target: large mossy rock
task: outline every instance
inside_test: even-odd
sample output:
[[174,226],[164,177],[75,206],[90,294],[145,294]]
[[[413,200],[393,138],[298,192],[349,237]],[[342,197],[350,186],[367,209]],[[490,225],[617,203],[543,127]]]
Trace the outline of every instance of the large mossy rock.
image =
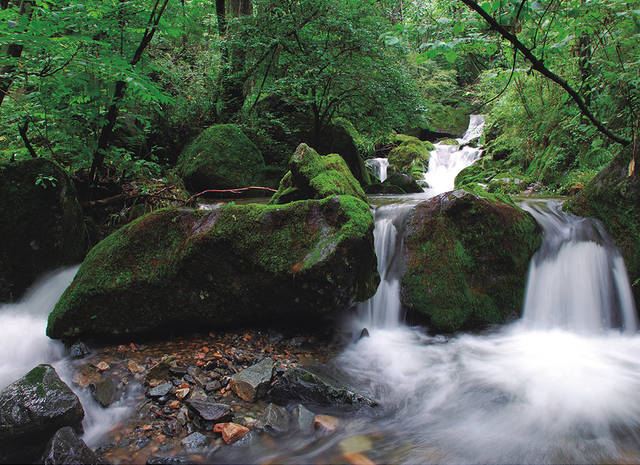
[[393,169],[389,169],[387,179],[381,183],[377,183],[366,186],[365,190],[367,194],[398,194],[421,193],[425,191],[412,176],[406,174],[398,173]]
[[510,204],[460,191],[455,191],[440,195],[419,204],[414,208],[408,220],[404,245],[407,269],[402,279],[402,303],[417,315],[426,316],[432,329],[445,332],[451,332],[462,329],[476,329],[492,324],[500,324],[520,314],[529,261],[541,241],[541,230],[529,214]]
[[36,278],[44,272],[58,267],[77,263],[81,261],[87,249],[87,235],[81,207],[72,181],[63,169],[55,163],[44,159],[31,159],[23,161],[0,164],[0,288],[0,301],[17,299]]
[[428,169],[430,154],[435,148],[429,141],[422,141],[418,138],[400,134],[396,136],[396,141],[400,144],[392,150],[388,155],[389,165],[390,169],[400,174],[408,175],[417,180],[422,179],[424,174]]
[[239,127],[231,124],[213,125],[204,131],[190,144],[183,150],[178,163],[178,171],[184,182],[187,189],[191,192],[199,192],[209,189],[229,189],[260,184],[265,166],[262,155],[257,147],[242,131]]
[[271,204],[282,204],[297,200],[310,199],[322,199],[334,195],[351,195],[367,202],[367,197],[359,183],[353,176],[343,158],[339,154],[320,155],[312,148],[304,144],[300,144],[291,158],[289,164],[289,170],[282,179],[279,188],[270,201]]
[[637,165],[631,154],[631,150],[626,149],[617,156],[604,168],[597,175],[584,189],[565,203],[564,208],[572,213],[581,216],[597,218],[602,222],[615,241],[624,259],[631,282],[636,303],[640,303],[640,178]]
[[306,200],[283,205],[225,205],[213,211],[178,209],[161,210],[136,220],[117,231],[95,246],[82,264],[75,278],[50,315],[47,333],[52,338],[64,338],[100,336],[109,337],[191,328],[222,328],[278,322],[311,322],[373,295],[379,280],[372,242],[373,218],[367,204],[353,196],[335,196],[322,200]]
[[0,463],[35,463],[42,455],[47,444],[56,431],[66,426],[82,431],[83,409],[78,398],[65,383],[61,381],[54,369],[49,365],[39,365],[19,380],[13,383],[0,392]]

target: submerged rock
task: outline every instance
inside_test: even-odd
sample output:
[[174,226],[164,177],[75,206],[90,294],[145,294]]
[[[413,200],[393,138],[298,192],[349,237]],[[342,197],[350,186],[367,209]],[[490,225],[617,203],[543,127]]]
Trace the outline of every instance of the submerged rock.
[[101,406],[106,408],[116,401],[119,396],[117,384],[115,380],[111,377],[105,374],[99,381],[91,385],[92,389],[92,394],[94,398]]
[[178,162],[178,170],[185,183],[185,187],[191,192],[198,192],[208,189],[225,189],[243,187],[259,184],[265,165],[262,155],[259,150],[247,136],[237,126],[229,124],[213,125],[204,131],[190,144],[183,151]]
[[278,406],[272,403],[271,403],[265,408],[263,426],[265,430],[274,436],[280,436],[285,434],[289,431],[291,418],[286,408]]
[[78,398],[65,383],[61,381],[54,369],[49,365],[39,365],[19,380],[6,387],[0,394],[0,462],[34,462],[41,457],[47,443],[57,430],[66,426],[72,427],[77,431],[82,431],[83,409]]
[[181,442],[188,451],[192,451],[197,450],[206,446],[207,442],[207,437],[199,432],[195,432],[183,438]]
[[283,178],[277,191],[269,203],[276,204],[282,204],[297,200],[310,199],[322,199],[334,195],[349,195],[359,198],[365,202],[369,202],[359,183],[353,176],[343,158],[339,154],[320,155],[312,148],[304,144],[300,144],[289,162],[289,171]]
[[322,376],[300,367],[289,368],[277,381],[268,393],[268,397],[281,404],[285,404],[295,401],[322,406],[333,407],[343,410],[351,410],[363,407],[374,407],[378,405],[376,401],[361,395]]
[[84,335],[110,337],[193,328],[220,328],[279,321],[310,323],[367,298],[374,293],[379,280],[373,243],[373,218],[367,204],[352,196],[335,196],[320,201],[311,200],[282,205],[226,205],[212,211],[177,209],[160,210],[134,221],[109,236],[93,248],[49,317],[47,333],[52,338],[72,338]]
[[520,314],[529,261],[540,244],[541,230],[530,215],[513,205],[461,191],[442,194],[417,205],[409,216],[403,247],[406,255],[406,272],[403,277],[401,295],[403,304],[418,315],[426,316],[430,325],[434,330],[448,332],[464,329],[473,329],[504,322]]
[[241,371],[230,378],[230,386],[234,393],[244,400],[252,402],[261,397],[265,394],[270,384],[274,365],[274,361],[270,358],[266,358],[258,363]]
[[43,272],[59,267],[78,263],[87,251],[87,235],[82,212],[73,183],[64,170],[54,162],[40,158],[10,163],[0,163],[0,243],[0,302],[17,299]]
[[295,428],[299,431],[303,433],[308,434],[312,433],[313,429],[313,422],[315,414],[309,410],[301,404],[297,404],[293,409],[292,414],[292,422]]
[[71,427],[63,427],[56,432],[47,445],[44,453],[40,462],[45,465],[77,465],[105,463],[79,438]]

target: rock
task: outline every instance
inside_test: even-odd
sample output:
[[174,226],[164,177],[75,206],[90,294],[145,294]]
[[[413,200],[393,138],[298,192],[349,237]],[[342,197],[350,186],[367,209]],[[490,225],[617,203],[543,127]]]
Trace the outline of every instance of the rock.
[[102,371],[106,371],[110,369],[110,365],[107,363],[103,361],[100,361],[96,366],[97,369],[102,372]]
[[414,178],[409,175],[395,172],[391,167],[388,171],[388,178],[382,183],[377,183],[367,186],[366,191],[369,194],[394,194],[417,193],[425,192],[424,190],[417,182]]
[[361,339],[366,337],[370,337],[370,335],[367,329],[368,328],[363,328],[360,334],[358,339]]
[[273,323],[277,321],[315,323],[372,295],[379,281],[373,244],[373,218],[367,204],[351,196],[336,196],[322,200],[308,200],[280,206],[254,204],[246,205],[225,205],[214,211],[175,209],[159,210],[132,222],[110,235],[91,250],[72,283],[59,300],[49,318],[47,333],[52,338],[71,338],[85,335],[116,338],[120,337],[207,327],[211,329]]
[[313,422],[313,426],[315,430],[322,434],[332,434],[337,431],[340,421],[339,419],[333,416],[327,415],[315,415]]
[[477,329],[492,324],[500,324],[520,314],[525,283],[530,259],[540,244],[541,230],[531,216],[515,206],[500,201],[478,196],[460,190],[440,195],[419,204],[413,209],[408,218],[404,242],[406,270],[401,282],[401,302],[412,312],[412,316],[426,318],[431,328],[436,331],[451,332],[463,329]]
[[223,439],[226,444],[231,444],[235,442],[241,438],[248,433],[249,433],[249,429],[241,425],[234,423],[220,423],[215,425],[214,432],[221,433]]
[[154,398],[160,397],[168,395],[171,390],[174,386],[170,383],[163,383],[149,390],[147,393],[148,396]]
[[84,343],[80,342],[76,342],[70,347],[69,352],[69,356],[73,359],[79,359],[83,358],[90,353],[89,349]]
[[293,408],[292,415],[292,422],[295,428],[299,431],[305,434],[309,434],[313,432],[313,423],[315,414],[306,408],[302,404],[298,404]]
[[266,358],[260,362],[243,370],[231,377],[229,384],[234,393],[244,400],[252,402],[264,396],[270,384],[274,365],[274,361],[270,358]]
[[222,387],[221,382],[217,380],[213,380],[205,385],[205,391],[208,393],[214,392],[220,390]]
[[175,395],[178,399],[182,400],[187,397],[190,392],[190,388],[181,388],[176,390]]
[[183,438],[181,442],[189,452],[195,450],[202,448],[207,445],[207,440],[206,436],[198,432],[195,432]]
[[127,363],[128,370],[133,374],[138,373],[144,371],[144,368],[140,366],[133,360],[129,360]]
[[289,172],[282,178],[278,190],[271,199],[270,204],[282,204],[294,201],[308,199],[322,199],[334,195],[351,195],[368,203],[366,195],[359,183],[353,176],[343,158],[339,154],[320,155],[312,148],[305,144],[300,144],[297,148],[289,163]]
[[78,398],[65,383],[61,381],[54,369],[49,365],[39,365],[19,380],[9,385],[0,394],[0,462],[34,462],[41,456],[48,441],[58,429],[69,426],[81,432],[84,412]]
[[145,382],[148,383],[152,380],[166,380],[169,376],[171,368],[171,363],[175,357],[173,356],[165,355],[159,362],[148,369],[145,376]]
[[43,272],[63,266],[75,264],[82,260],[88,248],[87,235],[82,212],[73,183],[63,168],[51,161],[43,158],[39,158],[9,163],[0,163],[0,233],[0,302],[18,299],[22,294]]
[[71,465],[94,464],[103,463],[93,451],[79,438],[71,427],[67,426],[60,429],[55,433],[49,442],[39,463],[46,465],[60,465],[67,464]]
[[618,155],[589,182],[579,193],[569,199],[564,205],[565,210],[577,215],[596,218],[602,221],[607,231],[614,239],[624,259],[632,287],[636,303],[640,305],[640,237],[640,164],[637,156],[633,157],[630,148],[626,148]]
[[376,401],[358,394],[326,378],[301,367],[294,367],[288,369],[284,375],[278,379],[268,393],[268,397],[276,402],[284,404],[292,401],[296,401],[318,405],[335,407],[346,411],[366,407],[374,407],[378,405]]
[[207,189],[226,189],[250,186],[258,184],[261,179],[261,173],[265,166],[262,155],[257,147],[247,137],[238,126],[227,124],[219,124],[205,130],[190,144],[183,151],[178,161],[177,169],[184,182],[187,189],[191,192],[200,192]]
[[188,465],[194,463],[194,462],[186,457],[157,456],[153,456],[146,460],[146,465]]
[[430,142],[422,141],[418,138],[404,135],[398,135],[397,137],[400,144],[388,154],[389,167],[394,173],[407,175],[417,181],[422,179],[424,174],[428,169],[430,154],[435,148]]
[[116,381],[109,376],[103,376],[99,381],[91,385],[92,387],[92,394],[94,398],[101,406],[106,408],[118,399],[118,393]]
[[233,413],[228,405],[209,401],[195,400],[191,399],[186,401],[187,405],[192,409],[205,421],[220,422],[226,421],[232,418]]
[[343,454],[343,458],[351,465],[375,465],[375,463],[362,454],[354,452],[348,452]]
[[273,436],[281,436],[288,432],[290,428],[290,416],[286,409],[271,403],[266,406],[264,414],[263,428]]
[[369,437],[364,435],[358,436],[353,436],[346,439],[340,442],[338,446],[341,451],[345,454],[350,453],[360,453],[365,452],[371,450],[373,446],[373,442]]

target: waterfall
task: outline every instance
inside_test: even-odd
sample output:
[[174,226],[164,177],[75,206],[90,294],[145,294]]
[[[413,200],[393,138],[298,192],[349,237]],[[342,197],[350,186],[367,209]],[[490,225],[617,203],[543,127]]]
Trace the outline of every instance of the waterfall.
[[381,181],[379,182],[384,182],[387,178],[387,171],[389,164],[388,158],[372,158],[365,161],[366,166],[371,168],[374,172],[375,176]]
[[531,261],[524,307],[523,324],[533,328],[561,328],[578,332],[596,332],[612,328],[619,328],[629,333],[637,331],[636,311],[624,262],[615,245],[600,223],[593,219],[581,218],[562,212],[560,201],[527,201],[519,203],[521,207],[531,213],[544,230],[542,246]]

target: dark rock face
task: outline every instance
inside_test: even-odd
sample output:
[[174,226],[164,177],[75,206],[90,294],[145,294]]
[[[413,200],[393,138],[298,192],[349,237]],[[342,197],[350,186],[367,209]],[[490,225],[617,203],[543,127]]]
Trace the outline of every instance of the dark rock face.
[[241,398],[247,401],[252,402],[261,397],[265,394],[270,384],[274,365],[274,361],[270,358],[266,358],[258,363],[241,371],[235,375],[231,377],[230,381],[231,389]]
[[198,415],[204,420],[217,423],[227,421],[232,418],[233,414],[229,406],[224,404],[206,400],[188,400],[187,405]]
[[228,124],[212,126],[204,131],[189,145],[185,149],[179,158],[178,169],[187,189],[191,192],[198,192],[208,189],[225,189],[243,187],[259,184],[261,180],[262,172],[265,166],[262,155],[258,149],[237,126]]
[[304,368],[295,367],[289,369],[277,381],[268,393],[268,397],[281,404],[285,404],[295,401],[319,406],[332,407],[342,410],[351,410],[366,407],[374,407],[378,405],[376,401],[356,393],[344,386],[340,385]]
[[565,203],[565,209],[577,215],[596,218],[602,221],[607,231],[614,239],[624,259],[630,279],[636,303],[640,303],[640,235],[640,177],[638,173],[640,166],[632,156],[630,149],[626,149],[603,168],[585,188]]
[[426,316],[431,327],[436,331],[451,332],[463,329],[476,329],[492,324],[500,324],[520,314],[529,261],[540,244],[541,231],[531,216],[513,205],[461,191],[454,191],[437,196],[417,205],[409,216],[403,245],[406,261],[406,272],[402,279],[401,295],[403,304],[418,315]]
[[278,190],[271,199],[270,204],[282,204],[294,201],[308,199],[322,199],[334,195],[351,195],[368,203],[368,200],[358,181],[354,178],[343,158],[339,154],[321,155],[305,144],[300,144],[297,148],[289,163],[289,171],[281,180]]
[[71,427],[63,427],[56,432],[49,442],[41,459],[40,463],[47,465],[62,465],[66,464],[73,465],[93,464],[104,463],[81,439],[79,439],[74,431]]
[[79,431],[83,431],[81,423],[84,416],[84,412],[79,400],[66,384],[62,382],[53,368],[48,365],[39,365],[22,378],[5,388],[0,394],[0,462],[34,462],[41,456],[47,443],[57,430],[67,425]]
[[191,328],[220,328],[279,321],[311,323],[374,294],[379,280],[373,243],[373,218],[367,204],[351,196],[335,196],[319,201],[311,200],[282,205],[226,205],[214,211],[175,209],[160,210],[134,221],[109,236],[93,248],[49,317],[48,336],[56,338],[71,338],[84,335],[110,337]]
[[0,249],[0,301],[16,300],[36,278],[44,272],[61,266],[74,264],[80,262],[87,249],[87,236],[82,212],[73,183],[64,170],[53,162],[43,159],[35,159],[17,162],[0,164],[0,238],[2,245]]
[[101,379],[91,386],[94,399],[103,407],[108,407],[118,399],[119,395],[117,384],[115,380],[112,377],[105,375]]

